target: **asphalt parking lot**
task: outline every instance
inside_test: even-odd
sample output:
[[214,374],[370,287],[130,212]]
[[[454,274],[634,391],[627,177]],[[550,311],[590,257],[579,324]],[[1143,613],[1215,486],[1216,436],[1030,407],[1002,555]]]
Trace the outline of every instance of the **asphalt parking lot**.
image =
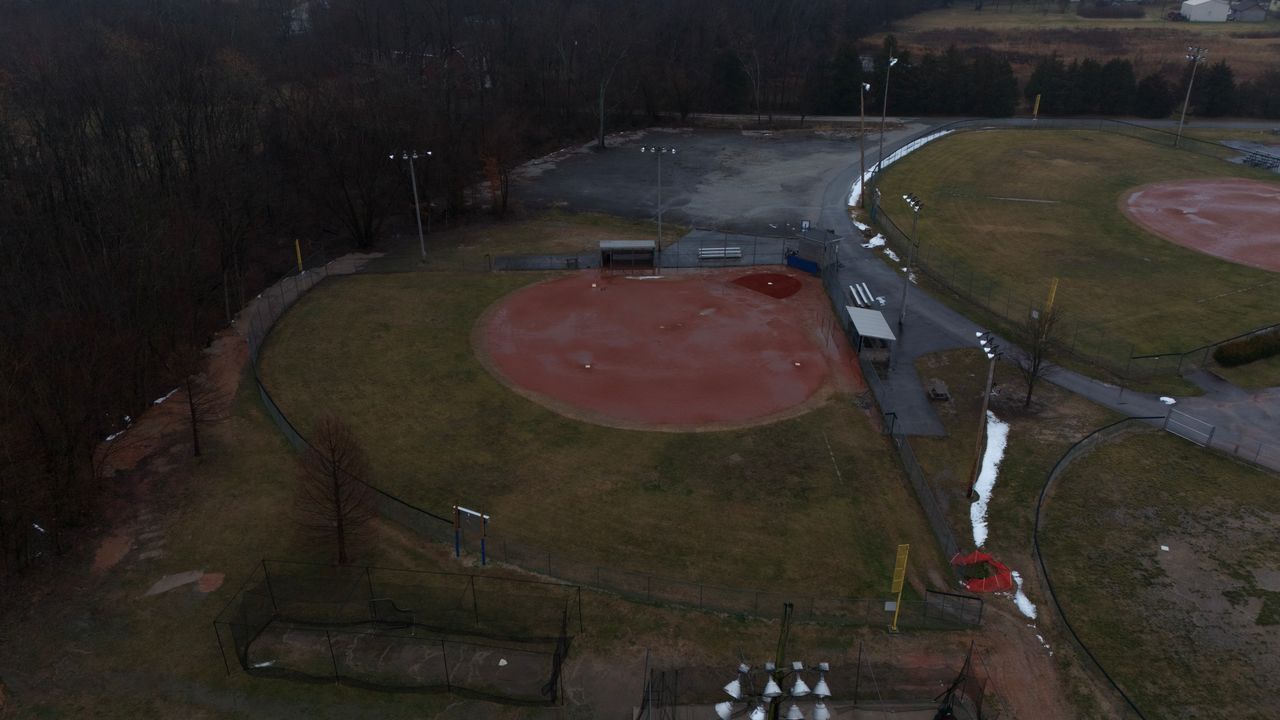
[[[627,217],[655,218],[657,210],[659,156],[640,150],[646,146],[673,147],[677,153],[661,155],[663,222],[765,235],[791,234],[806,220],[819,226],[823,209],[846,190],[858,167],[859,150],[856,135],[846,131],[766,131],[659,129],[614,135],[605,151],[583,148],[572,149],[520,169],[513,180],[514,197],[529,208],[559,207],[571,211],[594,211]],[[868,133],[868,157],[873,156],[878,135]]]

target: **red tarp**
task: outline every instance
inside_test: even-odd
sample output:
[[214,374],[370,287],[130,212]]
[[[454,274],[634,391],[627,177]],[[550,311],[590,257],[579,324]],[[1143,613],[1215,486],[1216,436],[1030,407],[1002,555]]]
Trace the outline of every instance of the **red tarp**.
[[985,552],[975,550],[967,555],[958,554],[951,559],[951,564],[958,566],[965,566],[985,564],[993,570],[993,574],[983,578],[972,578],[964,581],[964,585],[970,592],[988,592],[1011,591],[1014,587],[1011,571],[1008,567]]

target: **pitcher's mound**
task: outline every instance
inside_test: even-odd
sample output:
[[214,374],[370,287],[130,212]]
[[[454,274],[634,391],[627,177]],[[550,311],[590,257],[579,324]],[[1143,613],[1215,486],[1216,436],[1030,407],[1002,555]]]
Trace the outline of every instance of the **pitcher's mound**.
[[1280,184],[1237,178],[1212,178],[1155,183],[1138,187],[1121,200],[1121,210],[1134,222],[1169,241],[1235,263],[1280,273]]

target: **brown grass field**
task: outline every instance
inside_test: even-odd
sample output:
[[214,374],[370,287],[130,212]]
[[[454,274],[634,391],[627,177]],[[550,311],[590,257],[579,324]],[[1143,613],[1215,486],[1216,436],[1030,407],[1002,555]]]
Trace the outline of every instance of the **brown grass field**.
[[1252,79],[1273,68],[1280,53],[1280,19],[1271,18],[1259,23],[1196,23],[1172,22],[1164,19],[1166,11],[1177,8],[1178,2],[1146,6],[1147,17],[1140,19],[1090,19],[1054,11],[1054,3],[1038,2],[995,7],[975,13],[972,3],[957,3],[951,8],[928,11],[900,21],[886,32],[868,38],[878,46],[887,34],[894,34],[902,47],[916,53],[939,52],[953,44],[961,48],[984,47],[1012,54],[1015,72],[1023,82],[1029,75],[1037,56],[1055,53],[1067,60],[1093,58],[1103,63],[1116,57],[1132,59],[1138,77],[1163,69],[1181,65],[1188,44],[1209,48],[1211,61],[1225,59],[1235,72],[1237,82]]

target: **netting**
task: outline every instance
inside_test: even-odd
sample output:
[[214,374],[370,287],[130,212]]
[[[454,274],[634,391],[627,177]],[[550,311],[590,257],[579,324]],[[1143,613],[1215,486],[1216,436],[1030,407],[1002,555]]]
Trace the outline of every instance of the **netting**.
[[518,704],[551,705],[560,701],[559,673],[570,646],[571,614],[581,628],[578,587],[464,574],[410,571],[357,566],[335,566],[263,561],[214,624],[229,673],[226,640],[241,668],[250,675],[310,682],[331,682],[378,690],[402,692],[451,692],[481,699]]

